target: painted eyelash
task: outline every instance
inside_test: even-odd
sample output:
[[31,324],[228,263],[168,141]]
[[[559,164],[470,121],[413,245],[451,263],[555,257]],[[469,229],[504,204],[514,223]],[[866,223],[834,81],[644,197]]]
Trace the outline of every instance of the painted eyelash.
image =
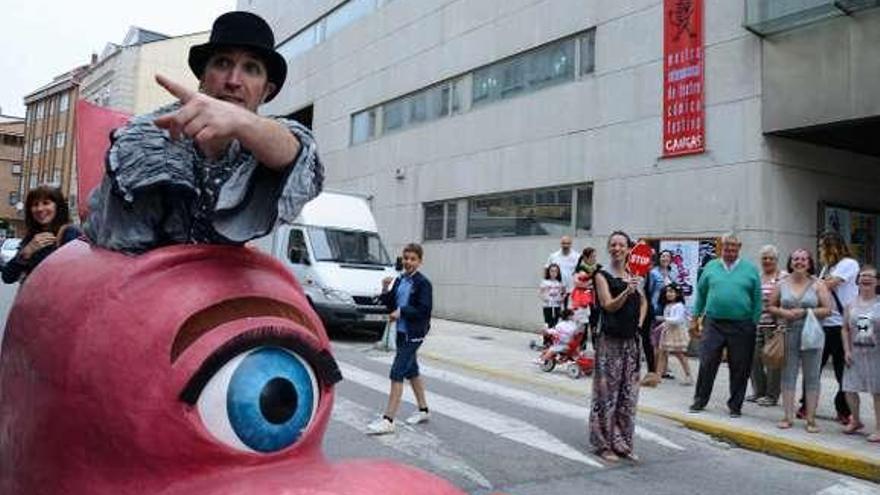
[[277,346],[297,353],[312,366],[320,383],[324,385],[331,386],[342,380],[342,375],[334,358],[327,349],[319,351],[298,335],[292,334],[286,329],[280,327],[268,326],[251,330],[239,335],[222,345],[207,358],[189,380],[179,395],[180,400],[190,405],[194,405],[204,387],[220,368],[233,358],[242,353],[263,346]]

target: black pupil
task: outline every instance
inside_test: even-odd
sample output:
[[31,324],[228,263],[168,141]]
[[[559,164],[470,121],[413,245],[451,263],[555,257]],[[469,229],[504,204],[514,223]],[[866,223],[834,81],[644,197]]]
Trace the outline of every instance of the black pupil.
[[273,424],[282,424],[288,421],[295,414],[298,403],[298,398],[294,385],[288,380],[280,377],[276,377],[266,383],[261,392],[260,397],[260,409],[262,414],[266,420]]

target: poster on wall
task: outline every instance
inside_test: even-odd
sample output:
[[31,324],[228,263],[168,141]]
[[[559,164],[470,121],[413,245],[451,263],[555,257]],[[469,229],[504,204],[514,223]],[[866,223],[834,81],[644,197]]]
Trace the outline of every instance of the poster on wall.
[[833,231],[839,233],[850,249],[852,256],[862,264],[866,263],[876,265],[880,257],[880,244],[878,240],[880,236],[880,213],[849,208],[840,206],[822,205],[823,212],[821,218],[823,222],[819,231]]
[[703,27],[703,0],[663,0],[664,31],[663,70],[664,75],[663,98],[663,132],[662,157],[671,157],[705,152],[704,68]]
[[674,281],[682,290],[685,297],[685,303],[688,308],[692,309],[695,302],[697,281],[698,274],[700,267],[700,244],[698,240],[660,240],[660,251],[669,250],[672,254],[672,277]]
[[668,250],[673,254],[672,265],[672,275],[674,280],[683,290],[685,297],[685,304],[691,312],[696,300],[696,290],[698,278],[704,266],[717,256],[718,238],[685,238],[671,239],[653,238],[645,241],[653,247],[658,255],[663,250]]

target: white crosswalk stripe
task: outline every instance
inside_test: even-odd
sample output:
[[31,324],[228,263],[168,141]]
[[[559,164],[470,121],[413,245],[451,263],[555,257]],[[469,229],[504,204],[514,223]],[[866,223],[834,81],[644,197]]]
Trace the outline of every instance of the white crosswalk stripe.
[[[485,476],[471,466],[462,458],[443,446],[443,442],[430,432],[420,428],[414,428],[404,424],[398,424],[395,436],[374,436],[382,444],[426,463],[438,471],[451,475],[458,475],[483,488],[491,489],[492,485]],[[337,396],[335,400],[332,419],[340,422],[363,432],[365,425],[376,416],[374,411],[347,399]]]
[[816,495],[876,495],[880,494],[880,489],[875,484],[874,486],[848,480],[841,480],[840,482],[835,484],[820,491],[816,492]]
[[[509,400],[519,405],[577,420],[586,421],[589,409],[587,405],[578,405],[557,400],[522,390],[483,380],[473,378],[435,367],[420,364],[419,367],[421,375],[439,380],[491,396]],[[644,440],[649,441],[674,450],[685,451],[683,447],[650,430],[640,426],[636,426],[636,436]],[[372,360],[388,364],[394,359],[390,356],[371,356]]]
[[[527,422],[495,412],[491,410],[471,405],[433,392],[430,396],[432,413],[444,415],[504,438],[561,457],[598,468],[604,467],[601,463],[549,433]],[[387,377],[370,372],[340,361],[339,366],[346,380],[383,393],[387,392],[389,386]],[[405,396],[403,400],[413,403],[412,399]]]

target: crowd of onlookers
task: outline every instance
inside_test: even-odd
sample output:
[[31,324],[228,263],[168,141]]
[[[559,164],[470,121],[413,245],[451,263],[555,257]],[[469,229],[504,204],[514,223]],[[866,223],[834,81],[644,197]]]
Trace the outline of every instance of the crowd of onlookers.
[[[599,265],[595,248],[573,249],[571,237],[562,237],[559,250],[548,256],[539,290],[547,334],[565,337],[579,331],[587,332],[595,354],[593,397],[590,419],[590,439],[598,454],[609,460],[632,457],[632,434],[639,386],[657,386],[667,379],[676,379],[669,371],[670,357],[677,359],[681,369],[680,385],[695,386],[690,412],[698,413],[708,405],[719,366],[726,360],[730,375],[730,388],[727,406],[731,418],[740,417],[745,401],[764,407],[783,406],[778,428],[790,429],[797,419],[804,419],[806,432],[817,433],[816,410],[822,397],[832,397],[843,433],[856,434],[865,428],[860,412],[860,392],[871,396],[876,414],[874,431],[865,438],[870,442],[880,442],[880,301],[876,267],[856,262],[840,235],[831,231],[820,236],[817,261],[807,249],[797,249],[783,257],[775,246],[765,245],[756,254],[761,260],[758,267],[740,254],[741,242],[734,234],[722,236],[719,256],[700,267],[692,308],[687,308],[669,250],[655,254],[655,265],[645,277],[631,275],[626,261],[634,244],[625,232],[616,231],[608,239],[609,266]],[[822,394],[820,372],[831,361],[838,389]],[[700,367],[695,381],[686,355],[696,349]]]

